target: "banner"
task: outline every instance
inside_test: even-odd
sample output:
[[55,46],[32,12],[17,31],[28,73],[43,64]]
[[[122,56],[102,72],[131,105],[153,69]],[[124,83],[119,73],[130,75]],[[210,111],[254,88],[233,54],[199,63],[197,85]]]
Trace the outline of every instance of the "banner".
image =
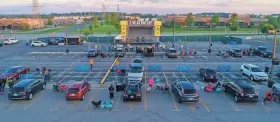
[[126,37],[127,35],[127,26],[121,26],[121,35],[122,37]]
[[154,28],[154,35],[155,37],[159,37],[160,35],[160,26],[158,25],[157,24]]

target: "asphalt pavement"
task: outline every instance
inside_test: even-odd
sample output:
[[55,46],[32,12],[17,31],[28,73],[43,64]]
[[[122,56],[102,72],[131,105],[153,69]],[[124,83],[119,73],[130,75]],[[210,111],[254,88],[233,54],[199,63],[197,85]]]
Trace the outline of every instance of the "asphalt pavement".
[[[4,46],[0,48],[0,74],[11,66],[20,65],[31,67],[31,72],[37,77],[43,77],[38,73],[36,73],[35,68],[44,66],[51,69],[52,80],[48,84],[46,89],[36,94],[32,100],[8,100],[6,92],[4,96],[0,96],[0,109],[1,119],[10,122],[25,122],[29,121],[50,122],[86,122],[90,121],[117,122],[171,122],[169,121],[184,122],[188,121],[195,122],[261,122],[265,121],[272,122],[279,120],[278,114],[280,111],[279,104],[274,102],[264,105],[260,102],[254,103],[247,102],[235,103],[232,95],[222,92],[214,92],[208,93],[200,89],[207,84],[201,78],[198,73],[199,68],[206,67],[214,69],[218,72],[219,79],[221,83],[232,81],[244,81],[252,85],[256,90],[260,97],[264,96],[265,91],[270,90],[267,86],[267,82],[260,82],[250,81],[247,77],[240,74],[239,71],[240,66],[245,63],[253,63],[263,68],[270,65],[272,59],[255,56],[245,56],[241,58],[224,58],[216,55],[218,49],[229,48],[233,46],[213,43],[213,54],[207,54],[207,44],[199,43],[188,43],[182,44],[188,49],[195,49],[199,52],[194,56],[182,56],[172,59],[167,58],[162,52],[157,52],[156,57],[144,57],[144,65],[145,69],[142,90],[142,102],[123,102],[122,98],[123,92],[117,92],[113,100],[113,106],[112,111],[104,109],[94,110],[91,101],[108,100],[108,85],[124,81],[126,78],[125,74],[110,73],[105,80],[105,84],[101,86],[100,82],[116,58],[113,56],[104,58],[98,57],[94,58],[94,63],[93,70],[89,72],[89,60],[87,56],[87,50],[88,44],[81,45],[57,46],[38,47],[34,48],[25,46],[24,41],[17,44]],[[166,92],[155,90],[151,92],[146,91],[147,80],[152,77],[159,79],[159,84],[171,84],[177,81],[190,81],[194,83],[195,88],[199,91],[200,99],[198,103],[188,103],[178,104],[175,96],[170,91]],[[89,81],[92,87],[90,92],[86,96],[84,101],[77,100],[69,101],[65,101],[65,93],[56,92],[52,89],[52,85],[56,82],[62,82],[66,84],[70,84],[77,81]],[[136,54],[129,52],[125,57],[119,58],[120,66],[127,69],[129,64]],[[230,70],[226,72],[219,71],[219,66],[229,66]],[[234,46],[241,48],[246,48],[252,46],[249,44]],[[100,44],[100,47],[107,48],[110,44]],[[65,50],[70,48],[70,53],[66,54]],[[187,71],[179,69],[186,66]],[[150,67],[160,67],[156,70]],[[86,68],[81,71],[81,67]],[[170,43],[165,44],[170,46]],[[10,89],[6,88],[6,91]]]

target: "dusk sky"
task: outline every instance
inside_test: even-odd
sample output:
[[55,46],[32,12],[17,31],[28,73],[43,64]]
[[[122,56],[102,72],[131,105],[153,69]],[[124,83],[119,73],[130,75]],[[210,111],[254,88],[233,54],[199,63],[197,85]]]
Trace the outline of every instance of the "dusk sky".
[[[61,13],[80,12],[93,11],[98,12],[102,11],[102,4],[106,4],[106,11],[117,11],[117,4],[120,4],[120,12],[135,13],[155,13],[159,14],[176,13],[186,13],[191,12],[195,13],[204,12],[234,12],[242,14],[265,14],[280,13],[280,0],[38,0],[40,6],[40,13],[54,13],[56,12]],[[31,14],[32,10],[32,0],[1,0],[0,9],[0,14]]]

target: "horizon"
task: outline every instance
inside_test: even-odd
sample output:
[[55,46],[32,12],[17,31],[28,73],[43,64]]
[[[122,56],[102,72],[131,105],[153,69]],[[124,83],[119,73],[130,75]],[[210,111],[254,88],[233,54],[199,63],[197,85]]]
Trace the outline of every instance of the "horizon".
[[[130,13],[153,14],[163,15],[170,14],[186,14],[190,12],[195,13],[227,13],[250,14],[262,14],[266,15],[271,14],[276,14],[280,13],[280,1],[276,0],[272,0],[268,3],[265,3],[261,0],[211,0],[209,3],[209,0],[190,0],[186,1],[182,0],[107,0],[105,3],[105,0],[43,0],[38,0],[40,8],[39,9],[40,14],[62,13],[81,12],[102,12],[102,6],[104,3],[106,7],[105,12],[117,12],[117,5],[120,5],[120,13]],[[31,0],[11,0],[3,2],[0,6],[0,13],[3,15],[13,15],[32,14],[32,4]]]

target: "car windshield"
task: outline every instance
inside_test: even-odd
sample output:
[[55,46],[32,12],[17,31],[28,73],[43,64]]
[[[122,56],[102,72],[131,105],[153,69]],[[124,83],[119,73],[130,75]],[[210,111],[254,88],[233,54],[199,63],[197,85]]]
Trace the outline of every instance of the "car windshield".
[[69,88],[68,91],[68,93],[75,93],[79,92],[79,89],[77,88]]
[[117,52],[121,52],[123,51],[119,49],[117,50],[115,51]]
[[95,49],[93,49],[88,52],[96,52],[98,50]]
[[142,60],[141,60],[135,59],[137,60],[133,60],[133,63],[142,63]]
[[210,69],[206,69],[206,74],[212,76],[216,76],[216,72],[214,70]]
[[170,53],[176,53],[178,51],[174,50],[170,50]]
[[237,49],[234,51],[237,53],[241,53],[241,50]]
[[263,51],[267,51],[267,48],[261,47],[259,48],[258,49],[258,50]]
[[140,67],[131,67],[130,70],[131,73],[141,73],[142,72],[142,68]]
[[184,89],[184,94],[195,94],[196,92],[196,90],[194,89]]
[[17,92],[24,92],[24,87],[12,87],[11,90],[11,92],[14,92],[12,93]]
[[263,72],[260,68],[256,67],[251,67],[252,72]]
[[9,74],[14,73],[16,72],[18,68],[11,68],[7,70],[3,73]]
[[255,94],[255,89],[253,88],[243,88],[244,95],[245,94]]
[[129,94],[138,92],[138,86],[136,85],[128,85],[126,89],[127,93]]

